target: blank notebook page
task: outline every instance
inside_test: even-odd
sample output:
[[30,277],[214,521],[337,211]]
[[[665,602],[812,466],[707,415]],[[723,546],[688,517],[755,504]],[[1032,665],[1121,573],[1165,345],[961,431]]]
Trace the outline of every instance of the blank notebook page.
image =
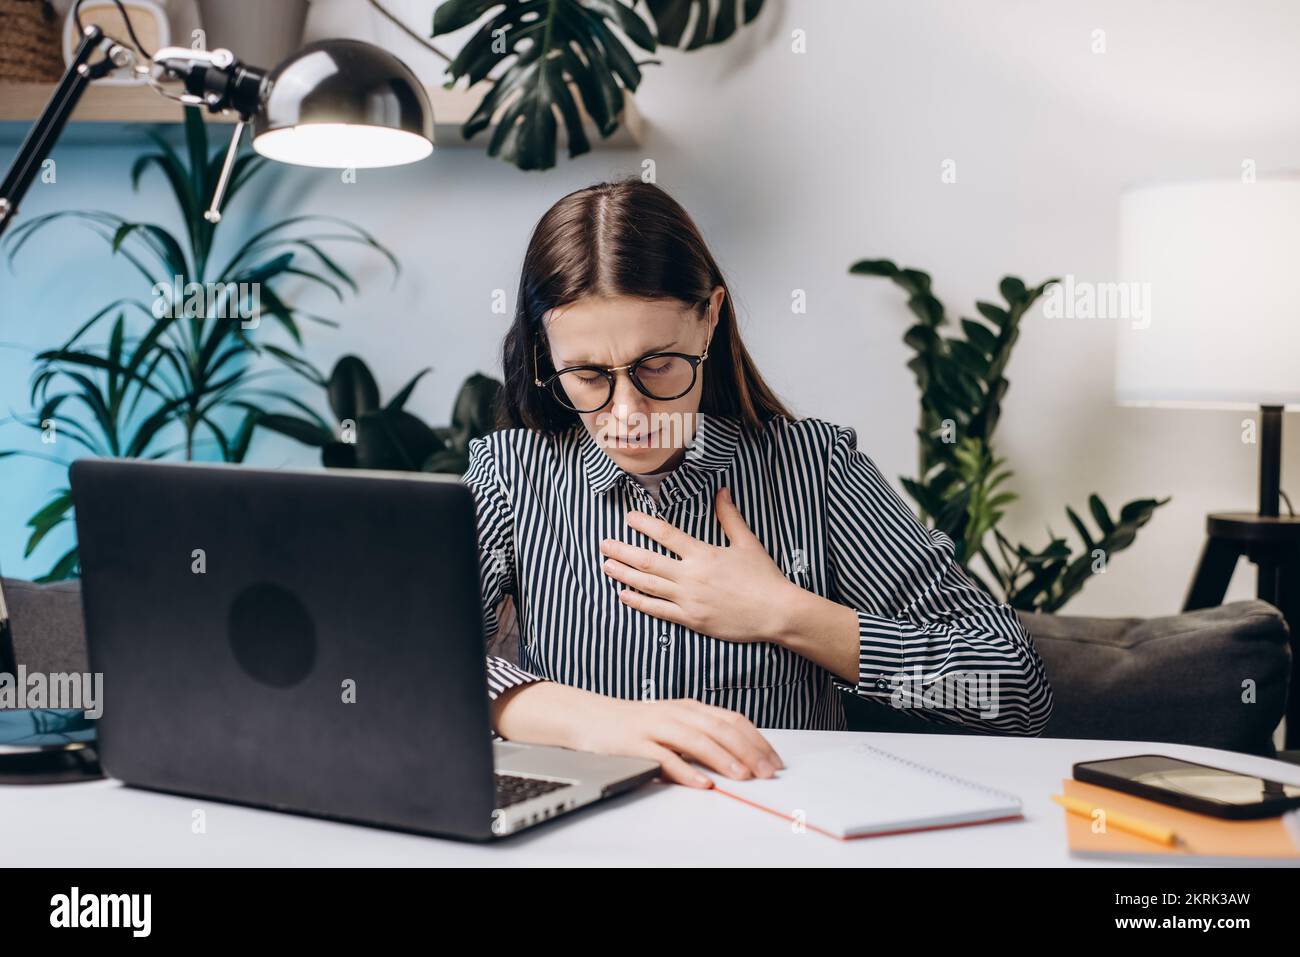
[[837,838],[861,837],[1004,820],[1022,816],[1018,797],[926,767],[864,743],[845,748],[811,752],[790,758],[785,769],[772,778],[735,781],[715,778],[718,792],[807,825]]

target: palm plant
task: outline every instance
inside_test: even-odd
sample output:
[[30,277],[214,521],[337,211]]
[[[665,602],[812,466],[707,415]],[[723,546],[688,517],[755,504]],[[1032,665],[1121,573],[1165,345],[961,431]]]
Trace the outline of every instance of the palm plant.
[[[216,225],[202,215],[218,178],[224,150],[209,151],[206,128],[197,110],[190,108],[185,116],[186,158],[155,134],[155,150],[139,157],[130,172],[134,188],[151,168],[164,175],[184,228],[180,236],[155,223],[133,222],[108,212],[63,211],[32,218],[11,232],[7,242],[10,266],[29,240],[54,224],[71,219],[103,238],[111,254],[123,257],[146,282],[153,300],[138,296],[119,297],[91,316],[62,345],[38,354],[30,394],[33,411],[17,420],[40,433],[46,446],[66,438],[80,453],[137,458],[194,457],[211,453],[228,462],[243,462],[262,417],[271,409],[292,408],[328,427],[310,407],[274,382],[287,371],[321,378],[300,353],[303,320],[336,324],[294,307],[282,289],[291,279],[323,287],[341,300],[359,287],[351,274],[332,254],[337,247],[358,245],[382,255],[397,269],[393,255],[361,228],[334,217],[298,215],[275,222],[242,239],[228,258],[215,259],[217,229],[229,233],[237,217],[227,215]],[[70,491],[62,486],[28,522],[27,556],[55,529],[73,516]],[[265,160],[248,152],[236,159],[226,195],[226,207],[263,168]],[[61,556],[41,580],[56,580],[77,574],[76,546]],[[287,339],[289,348],[266,340],[263,317]],[[68,464],[43,452],[12,451],[0,454],[26,454]],[[106,326],[106,340],[91,341]],[[256,361],[264,355],[274,362],[270,367]]]
[[[929,274],[885,260],[861,260],[850,267],[851,274],[889,278],[908,294],[908,307],[916,318],[903,337],[915,354],[908,364],[919,388],[918,464],[916,477],[900,480],[926,520],[954,541],[956,559],[984,588],[1016,609],[1055,612],[1078,593],[1094,573],[1104,570],[1108,558],[1132,544],[1138,531],[1169,498],[1131,500],[1114,517],[1097,494],[1089,496],[1089,512],[1097,528],[1093,531],[1072,507],[1064,511],[1084,547],[1078,555],[1068,540],[1048,530],[1049,544],[1038,550],[1010,542],[998,528],[1007,508],[1018,496],[1003,486],[1014,475],[994,453],[993,439],[1009,384],[1005,374],[1023,317],[1056,279],[1028,288],[1020,278],[1005,276],[999,288],[1006,306],[984,301],[975,303],[982,320],[961,318],[961,335],[942,335],[949,322],[943,303],[934,296]],[[985,576],[973,566],[978,559]]]
[[[591,150],[573,90],[604,139],[617,130],[626,92],[635,92],[642,81],[641,67],[656,60],[638,62],[614,29],[643,51],[654,52],[660,44],[691,51],[723,42],[759,15],[764,0],[447,0],[434,10],[433,37],[448,34],[481,20],[481,27],[449,64],[450,86],[464,76],[471,86],[487,78],[493,84],[461,131],[466,141],[488,127],[500,110],[501,114],[487,150],[523,170],[552,168],[556,160],[558,117],[564,122],[570,159]],[[502,63],[508,64],[493,77],[491,72]]]

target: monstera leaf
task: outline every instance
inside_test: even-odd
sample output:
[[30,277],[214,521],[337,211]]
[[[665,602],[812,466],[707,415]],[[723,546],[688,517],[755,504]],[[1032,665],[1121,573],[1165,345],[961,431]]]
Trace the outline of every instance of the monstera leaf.
[[[764,0],[660,0],[644,0],[657,29],[657,36],[660,44],[690,50],[724,42],[734,34],[739,24],[747,24],[758,17]],[[687,26],[694,13],[694,25],[687,36]],[[737,21],[738,8],[742,17]]]
[[481,21],[481,26],[447,68],[453,83],[464,77],[470,86],[489,78],[493,84],[461,131],[466,140],[497,122],[487,152],[525,170],[549,169],[555,165],[560,120],[564,124],[570,159],[591,150],[578,105],[579,100],[603,139],[617,130],[624,103],[624,91],[635,92],[642,80],[641,66],[654,60],[638,62],[619,35],[643,51],[654,52],[660,43],[690,50],[726,41],[741,23],[751,22],[760,12],[763,0],[645,0],[645,15],[625,0],[447,0],[435,10],[432,35],[438,37]]

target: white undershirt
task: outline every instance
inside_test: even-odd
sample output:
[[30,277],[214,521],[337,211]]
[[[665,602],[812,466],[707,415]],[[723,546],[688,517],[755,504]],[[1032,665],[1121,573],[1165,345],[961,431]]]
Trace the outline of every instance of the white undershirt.
[[647,490],[652,500],[658,503],[659,499],[659,490],[662,483],[670,472],[665,471],[658,473],[641,475],[643,474],[628,473],[630,477]]

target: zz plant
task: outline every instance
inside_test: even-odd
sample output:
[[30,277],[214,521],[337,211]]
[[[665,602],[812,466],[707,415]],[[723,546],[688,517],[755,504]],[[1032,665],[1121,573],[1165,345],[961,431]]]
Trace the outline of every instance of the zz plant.
[[1048,530],[1048,544],[1038,549],[1009,541],[998,527],[1009,506],[1019,497],[1005,485],[1013,474],[994,450],[994,438],[1009,384],[1005,373],[1025,315],[1056,279],[1028,288],[1021,279],[1007,275],[998,286],[1004,304],[982,301],[975,303],[980,319],[962,318],[954,331],[942,303],[933,293],[930,275],[914,268],[901,268],[890,260],[862,260],[851,265],[850,274],[888,278],[903,290],[915,320],[903,337],[915,355],[908,363],[919,390],[918,460],[916,477],[900,480],[926,522],[953,540],[956,560],[988,591],[1018,610],[1052,612],[1060,610],[1114,554],[1132,545],[1138,531],[1168,499],[1134,499],[1114,515],[1096,493],[1088,498],[1088,511],[1095,529],[1071,506],[1064,509],[1082,548]]

